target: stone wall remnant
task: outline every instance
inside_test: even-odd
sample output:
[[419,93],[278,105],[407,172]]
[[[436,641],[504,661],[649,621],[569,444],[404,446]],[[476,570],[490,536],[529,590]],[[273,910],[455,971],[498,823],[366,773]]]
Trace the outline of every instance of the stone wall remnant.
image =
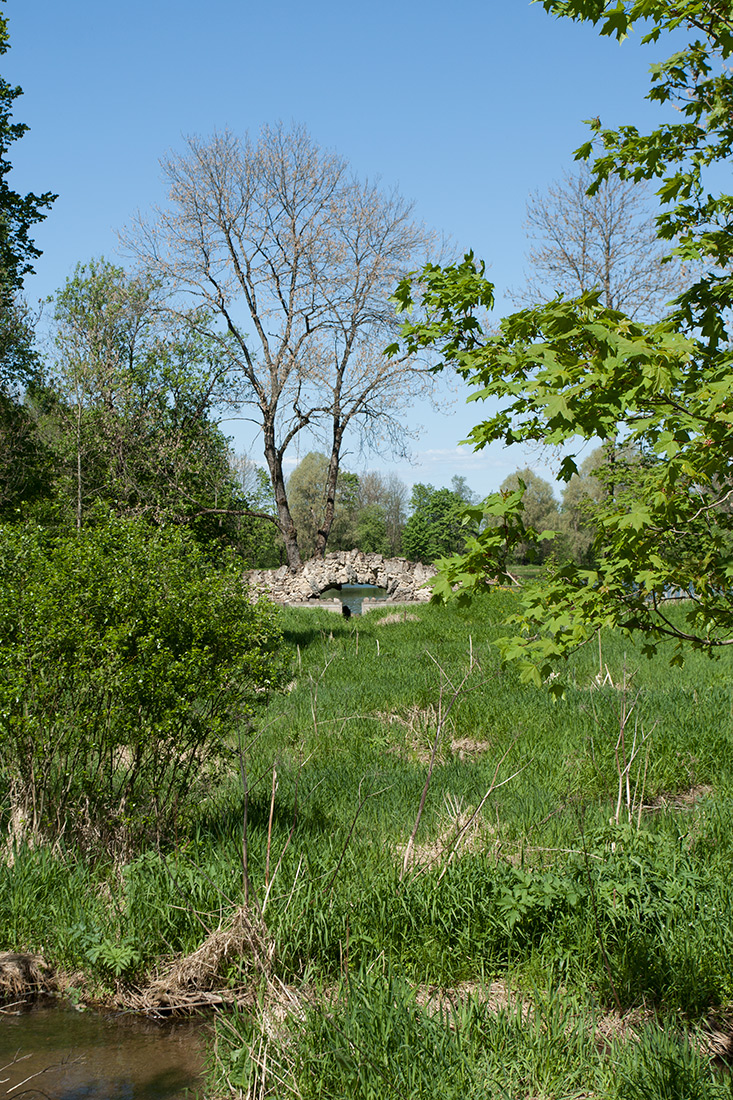
[[275,570],[251,570],[245,576],[253,592],[266,594],[275,602],[287,604],[308,604],[317,600],[325,589],[349,584],[372,585],[386,589],[388,602],[429,602],[432,590],[421,586],[438,572],[433,566],[412,562],[400,557],[386,558],[378,554],[354,550],[328,553],[323,560],[315,559],[305,562],[299,570],[292,572],[285,565]]

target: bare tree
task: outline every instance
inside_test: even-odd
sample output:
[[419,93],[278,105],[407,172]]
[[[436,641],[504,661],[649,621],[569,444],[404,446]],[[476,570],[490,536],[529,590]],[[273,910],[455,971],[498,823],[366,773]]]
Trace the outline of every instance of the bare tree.
[[412,220],[411,207],[397,194],[356,179],[343,159],[320,148],[303,128],[263,128],[257,140],[217,132],[209,141],[189,137],[185,153],[170,157],[162,164],[169,189],[168,204],[147,221],[141,219],[126,240],[141,260],[175,292],[189,294],[218,315],[221,325],[218,336],[234,370],[245,380],[244,414],[262,430],[265,457],[273,487],[279,523],[291,569],[301,564],[297,533],[288,504],[283,467],[284,454],[299,432],[308,429],[324,442],[329,458],[324,519],[316,540],[316,554],[322,557],[333,521],[339,465],[347,433],[358,430],[361,445],[376,447],[386,443],[403,452],[406,431],[400,418],[417,392],[431,392],[435,377],[415,358],[387,359],[382,350],[393,338],[396,323],[390,296],[400,276],[426,258],[433,236]]
[[663,264],[665,249],[657,236],[654,218],[650,216],[647,192],[642,185],[611,175],[592,196],[587,193],[592,178],[588,168],[584,166],[574,173],[566,172],[562,180],[551,185],[545,193],[533,193],[527,204],[527,236],[535,244],[527,254],[532,270],[526,289],[516,297],[524,303],[548,300],[559,293],[569,296],[599,288],[605,305],[634,317],[651,318],[683,287],[684,281],[679,264],[673,260]]

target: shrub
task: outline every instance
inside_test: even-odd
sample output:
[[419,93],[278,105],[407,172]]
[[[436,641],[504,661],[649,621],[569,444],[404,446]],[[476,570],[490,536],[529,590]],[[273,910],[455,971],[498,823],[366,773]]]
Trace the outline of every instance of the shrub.
[[49,838],[72,837],[86,847],[100,843],[125,852],[139,839],[159,839],[197,799],[230,753],[234,731],[252,717],[254,707],[277,682],[279,629],[272,606],[250,601],[233,560],[214,567],[185,531],[153,530],[138,522],[111,521],[104,525],[57,538],[38,528],[0,528],[0,775],[15,837],[29,834]]

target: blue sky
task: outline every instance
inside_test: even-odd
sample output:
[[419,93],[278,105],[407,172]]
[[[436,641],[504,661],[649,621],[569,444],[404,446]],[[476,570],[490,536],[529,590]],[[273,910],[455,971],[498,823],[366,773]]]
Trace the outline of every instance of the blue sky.
[[[350,5],[322,0],[257,4],[244,0],[127,0],[123,5],[95,0],[6,0],[12,47],[3,59],[3,75],[24,89],[14,116],[32,129],[11,151],[14,189],[57,192],[60,197],[34,237],[44,253],[25,289],[32,303],[54,292],[79,262],[101,254],[119,260],[117,234],[136,212],[164,199],[158,161],[165,152],[181,148],[183,134],[207,135],[216,128],[256,132],[264,122],[303,122],[320,144],[345,156],[360,176],[378,177],[415,202],[416,216],[484,259],[497,288],[498,312],[511,308],[506,291],[522,284],[526,243],[523,224],[528,193],[542,189],[572,164],[572,151],[586,138],[582,119],[598,115],[606,125],[628,122],[651,128],[659,123],[658,109],[645,102],[648,64],[671,51],[600,39],[591,29],[556,20],[525,0],[455,0]],[[346,467],[394,469],[406,480],[446,484],[459,473],[483,496],[518,466],[530,464],[541,472],[550,456],[489,447],[478,455],[457,445],[480,416],[480,405],[465,405],[466,390],[459,390],[447,416],[417,405],[411,423],[424,425],[412,467],[376,458],[346,458]],[[235,447],[261,462],[257,438],[232,424]]]

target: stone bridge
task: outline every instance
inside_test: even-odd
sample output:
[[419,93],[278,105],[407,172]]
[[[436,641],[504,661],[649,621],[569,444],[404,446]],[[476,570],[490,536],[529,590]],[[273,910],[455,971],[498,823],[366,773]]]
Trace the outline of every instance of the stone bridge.
[[294,574],[285,565],[276,570],[251,570],[245,576],[254,591],[264,593],[278,603],[307,603],[317,600],[325,589],[350,584],[376,585],[387,590],[387,600],[398,602],[428,602],[432,589],[421,587],[425,581],[436,575],[434,566],[410,562],[403,558],[385,558],[381,555],[354,550],[328,553],[323,560],[313,559],[307,562]]

